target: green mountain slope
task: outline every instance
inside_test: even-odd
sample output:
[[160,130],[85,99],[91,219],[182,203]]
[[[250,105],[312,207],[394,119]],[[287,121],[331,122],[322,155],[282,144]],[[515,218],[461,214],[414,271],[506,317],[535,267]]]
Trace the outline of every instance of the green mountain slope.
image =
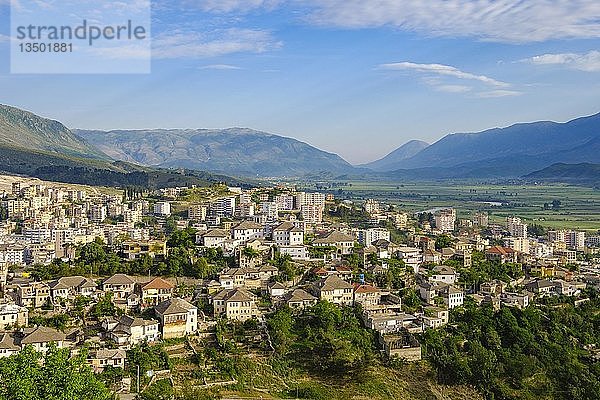
[[58,121],[40,117],[30,112],[9,106],[0,104],[0,145],[15,148],[23,148],[70,156],[76,156],[88,158],[108,159],[108,157],[80,138]]

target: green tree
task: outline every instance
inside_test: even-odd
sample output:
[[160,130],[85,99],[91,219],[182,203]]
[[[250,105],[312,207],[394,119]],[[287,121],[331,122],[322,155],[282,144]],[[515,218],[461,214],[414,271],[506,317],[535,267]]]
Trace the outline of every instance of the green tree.
[[70,400],[74,399],[89,400],[97,400],[112,399],[114,396],[96,376],[86,362],[86,354],[85,350],[75,357],[70,357],[69,349],[59,349],[52,344],[44,356],[34,351],[32,347],[28,346],[17,354],[4,358],[0,358],[0,398],[8,400]]

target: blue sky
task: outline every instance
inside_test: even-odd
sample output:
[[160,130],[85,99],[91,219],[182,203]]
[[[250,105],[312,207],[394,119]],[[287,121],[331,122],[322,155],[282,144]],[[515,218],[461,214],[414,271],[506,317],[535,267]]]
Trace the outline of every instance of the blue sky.
[[9,0],[0,1],[0,101],[56,119],[73,128],[107,129],[130,128],[213,128],[241,126],[293,137],[342,156],[351,163],[360,163],[377,159],[412,138],[433,142],[448,133],[473,131],[520,122],[540,120],[564,121],[600,111],[600,2],[593,0],[468,1],[464,0],[162,0],[153,2],[153,56],[151,73],[135,75],[10,75],[9,70]]

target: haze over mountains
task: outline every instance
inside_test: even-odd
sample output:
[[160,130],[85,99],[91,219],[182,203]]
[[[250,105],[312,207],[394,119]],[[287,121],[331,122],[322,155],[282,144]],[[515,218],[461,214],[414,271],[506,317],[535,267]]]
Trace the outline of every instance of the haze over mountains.
[[[170,129],[101,131],[87,130],[70,130],[60,123],[13,107],[0,105],[0,161],[5,171],[39,176],[42,172],[47,175],[55,174],[58,167],[71,167],[68,174],[73,180],[77,178],[73,169],[83,167],[94,170],[105,170],[128,175],[125,184],[129,181],[132,173],[148,174],[152,170],[164,179],[165,173],[171,180],[176,172],[165,172],[164,167],[250,177],[292,177],[315,176],[325,173],[332,177],[340,176],[361,178],[394,179],[448,179],[537,178],[551,181],[554,170],[559,180],[569,180],[586,169],[596,171],[595,165],[600,164],[600,114],[575,119],[566,123],[542,122],[518,124],[505,128],[496,128],[477,133],[459,133],[447,135],[431,145],[417,140],[410,141],[379,160],[359,166],[352,166],[336,154],[325,152],[298,140],[244,128],[214,129]],[[218,179],[204,172],[206,179]],[[547,168],[561,162],[559,167]],[[202,172],[192,172],[196,177]]]

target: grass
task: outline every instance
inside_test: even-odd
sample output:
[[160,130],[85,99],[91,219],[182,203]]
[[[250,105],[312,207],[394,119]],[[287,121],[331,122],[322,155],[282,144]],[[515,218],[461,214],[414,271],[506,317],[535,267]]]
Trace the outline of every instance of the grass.
[[[529,222],[552,228],[579,229],[593,231],[600,229],[600,190],[591,188],[561,184],[528,185],[518,184],[501,184],[423,183],[408,182],[404,183],[382,182],[350,181],[339,187],[341,192],[333,188],[336,197],[360,202],[367,198],[373,198],[379,201],[399,206],[402,210],[412,213],[442,207],[453,207],[457,209],[458,218],[469,218],[474,211],[487,211],[490,215],[490,221],[501,222],[509,215],[517,215]],[[558,200],[562,203],[558,210],[544,210],[544,203],[552,203],[553,200]],[[305,190],[315,190],[310,184],[305,186]]]

